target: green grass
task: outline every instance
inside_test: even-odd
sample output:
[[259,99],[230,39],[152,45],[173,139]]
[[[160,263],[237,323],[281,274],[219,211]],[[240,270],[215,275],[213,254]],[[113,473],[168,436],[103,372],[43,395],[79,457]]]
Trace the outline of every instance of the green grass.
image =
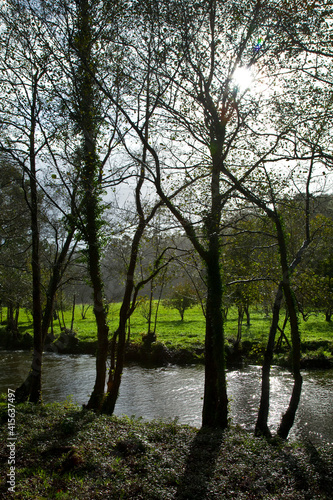
[[[166,308],[161,305],[159,309],[157,328],[157,340],[169,346],[180,348],[191,348],[204,345],[205,319],[199,305],[185,312],[184,322],[180,320],[179,313],[175,310]],[[300,318],[300,326],[302,341],[309,342],[333,342],[333,322],[326,322],[323,314],[319,315],[311,315],[307,321]],[[261,343],[266,341],[270,326],[270,319],[262,311],[254,309],[251,312],[251,324],[248,328],[244,322],[242,329],[242,340]],[[82,319],[80,311],[81,306],[77,305],[75,312],[75,319],[73,328],[81,341],[92,342],[96,340],[96,325],[92,307],[87,312],[86,319]],[[147,332],[147,322],[140,312],[140,307],[134,313],[131,319],[131,340],[135,342],[141,342],[142,338]],[[237,311],[235,307],[229,311],[225,327],[225,338],[237,338]],[[19,330],[23,334],[27,332],[32,334],[32,317],[22,310],[20,314]],[[108,317],[111,332],[117,328],[120,303],[110,305]],[[66,327],[70,329],[71,319],[71,310],[64,313]],[[60,328],[57,319],[54,323],[54,331],[56,336],[60,334]],[[287,326],[286,333],[289,339],[289,330]],[[5,310],[2,314],[5,318]]]
[[[331,498],[333,483],[333,456],[331,447],[316,448],[310,443],[298,443],[290,444],[276,440],[270,443],[261,438],[256,438],[239,428],[233,427],[223,432],[216,430],[200,430],[171,421],[166,423],[155,421],[146,423],[139,419],[110,417],[83,410],[69,401],[59,404],[37,405],[26,404],[16,405],[15,480],[15,492],[9,495],[6,480],[8,469],[8,425],[1,425],[0,432],[0,498],[27,499],[69,499],[74,500],[102,498],[150,500],[187,499],[221,499],[304,500],[312,498],[323,500]],[[7,423],[8,411],[4,395],[0,404],[0,421]]]

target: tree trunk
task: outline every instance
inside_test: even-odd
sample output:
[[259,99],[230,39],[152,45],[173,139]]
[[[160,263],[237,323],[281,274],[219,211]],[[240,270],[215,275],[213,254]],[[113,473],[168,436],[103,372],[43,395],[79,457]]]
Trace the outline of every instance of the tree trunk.
[[[119,325],[117,330],[114,335],[111,350],[111,364],[108,382],[108,394],[103,404],[102,411],[108,414],[113,414],[119,391],[124,364],[124,360],[126,340],[126,325],[129,318],[129,313],[134,285],[134,273],[136,265],[140,241],[146,225],[142,216],[132,241],[130,261],[128,266],[126,284],[122,303],[119,314]],[[136,195],[137,203],[140,206],[139,200],[142,183],[138,183]],[[142,169],[141,176],[142,182],[144,173]]]
[[292,350],[292,366],[294,381],[294,385],[291,397],[287,411],[283,416],[277,433],[281,438],[286,439],[294,422],[301,395],[302,383],[302,377],[300,371],[300,366],[301,352],[299,328],[295,298],[291,289],[289,283],[284,283],[284,293],[289,314],[291,330]]
[[153,301],[153,279],[150,283],[150,288],[149,303],[148,320],[148,332],[147,330],[148,336],[151,332],[152,315]]
[[162,281],[163,280],[161,285],[157,303],[156,306],[154,321],[154,327],[153,332],[156,336],[156,332],[158,315],[159,308],[161,301],[164,286],[164,282],[165,272],[163,275]]
[[31,368],[28,378],[16,391],[15,395],[17,403],[25,401],[29,398],[30,402],[37,403],[41,400],[41,382],[42,360],[43,347],[42,336],[42,317],[41,294],[40,246],[39,218],[38,201],[38,191],[36,173],[35,131],[36,133],[37,108],[38,70],[33,78],[32,85],[31,122],[30,127],[29,150],[30,172],[29,170],[30,193],[30,200],[29,204],[31,220],[32,254],[31,255],[32,277],[33,317],[33,324],[34,338],[33,340],[34,350]]
[[290,344],[284,332],[286,326],[288,321],[288,311],[286,311],[285,318],[281,329],[279,326],[278,329],[280,331],[280,335],[278,339],[276,344],[276,348],[277,350],[281,348],[283,340],[284,339],[290,349]]
[[[104,300],[104,285],[102,277],[100,261],[101,261],[100,246],[98,230],[98,221],[96,217],[97,206],[98,202],[97,198],[88,191],[85,198],[86,212],[86,233],[88,252],[88,269],[93,291],[93,296],[94,312],[97,328],[97,339],[96,368],[96,375],[94,387],[87,406],[88,409],[100,409],[104,399],[106,376],[106,364],[108,352],[108,335],[109,329],[107,323],[107,312]],[[88,153],[85,161],[87,169],[89,175],[96,166],[90,165],[90,161],[93,155]]]
[[136,248],[134,249],[132,243],[132,253],[127,278],[123,301],[119,313],[119,326],[113,337],[111,348],[111,364],[108,382],[108,394],[104,401],[102,409],[103,412],[109,414],[113,414],[119,391],[124,364],[124,360],[126,340],[126,326],[128,318],[128,313],[130,306],[133,287],[133,271],[135,267],[139,240],[138,239]]
[[228,401],[226,388],[225,365],[224,330],[222,307],[222,294],[223,296],[221,273],[219,263],[219,248],[218,235],[216,234],[211,236],[210,241],[211,245],[210,258],[206,261],[207,269],[207,279],[208,289],[207,294],[206,317],[205,358],[205,372],[204,395],[202,422],[202,427],[226,428],[228,424]]
[[300,336],[296,301],[290,283],[290,269],[287,263],[287,254],[286,241],[281,220],[279,217],[276,223],[282,271],[283,271],[283,279],[282,284],[287,308],[289,315],[289,319],[291,330],[292,352],[292,368],[294,380],[294,385],[288,409],[283,416],[277,433],[281,437],[286,439],[293,424],[301,395],[302,381],[302,377],[300,371],[301,347],[300,340]]
[[[106,376],[106,364],[108,352],[108,335],[109,329],[107,323],[107,314],[103,296],[103,283],[100,266],[100,256],[97,239],[97,234],[95,233],[88,239],[88,250],[89,254],[88,261],[88,267],[93,289],[94,312],[97,328],[97,341],[98,343],[96,357],[96,375],[94,387],[87,406],[88,409],[100,409],[104,399]],[[96,244],[91,244],[94,238]]]
[[7,330],[12,332],[14,324],[13,326],[14,320],[13,318],[14,314],[14,308],[13,303],[14,302],[10,301],[7,306]]
[[268,427],[268,419],[270,399],[270,370],[273,357],[275,339],[279,320],[279,314],[283,297],[282,284],[280,282],[275,298],[273,309],[273,316],[267,344],[262,368],[261,393],[261,397],[255,430],[255,435],[257,436],[262,435],[266,437],[270,437],[271,433]]
[[202,426],[214,427],[223,429],[228,426],[228,402],[226,386],[224,334],[224,322],[222,309],[223,301],[223,289],[220,259],[221,248],[219,232],[223,205],[220,190],[220,174],[223,164],[221,159],[224,141],[225,127],[219,122],[216,130],[211,135],[211,145],[212,165],[210,189],[211,193],[211,205],[209,213],[204,220],[204,224],[208,242],[208,248],[204,256],[204,261],[206,266],[207,278],[206,330],[205,345],[205,374],[204,395],[202,419]]
[[43,346],[51,323],[54,316],[54,303],[57,290],[62,277],[65,270],[67,266],[70,256],[67,258],[71,243],[72,242],[75,230],[73,226],[68,233],[62,249],[58,257],[54,263],[51,276],[46,294],[46,302],[43,315],[42,326],[42,330]]
[[[31,367],[28,376],[21,386],[15,391],[15,397],[17,393],[17,401],[21,402],[25,401],[30,397],[30,402],[36,402],[40,400],[41,388],[41,375],[42,355],[46,336],[53,316],[54,300],[58,286],[65,268],[65,263],[74,233],[74,229],[72,229],[67,236],[63,247],[57,259],[54,264],[46,295],[46,303],[41,325],[41,344],[39,350],[34,349],[33,357]],[[37,401],[32,401],[31,394],[37,393],[35,392],[39,390],[39,397]]]
[[53,309],[52,307],[51,318],[50,325],[51,331],[51,335],[52,341],[55,337],[54,336],[54,314]]
[[129,317],[127,321],[127,342],[129,345],[131,334],[131,318]]
[[14,322],[14,327],[16,332],[18,332],[18,323],[20,310],[20,306],[18,303],[16,306]]
[[81,304],[81,319],[84,320],[86,319],[86,315],[88,310],[90,307],[90,305],[87,305],[85,308],[85,304]]
[[244,310],[246,315],[247,322],[246,323],[247,327],[251,326],[250,311],[248,304],[247,306],[244,306]]
[[108,336],[107,311],[104,299],[104,285],[101,270],[101,225],[102,167],[97,150],[98,124],[100,117],[100,105],[94,80],[95,62],[93,51],[95,42],[92,26],[92,4],[87,0],[80,0],[76,5],[76,32],[73,38],[75,53],[78,59],[78,64],[72,89],[76,99],[76,111],[74,118],[82,138],[81,146],[78,150],[78,156],[80,167],[80,174],[79,185],[81,190],[83,201],[81,209],[81,228],[87,247],[88,270],[93,291],[93,307],[97,328],[96,376],[93,391],[87,405],[88,409],[100,409],[104,396],[106,376],[106,364],[108,348]]
[[118,329],[116,333],[118,340],[118,342],[114,344],[114,348],[116,348],[116,355],[115,357],[116,361],[113,367],[110,368],[108,383],[108,393],[103,403],[102,409],[102,413],[113,414],[118,396],[124,365],[124,361],[126,338],[126,318],[124,318],[125,308],[120,314],[120,320]]
[[108,352],[108,335],[109,329],[107,323],[107,316],[102,293],[103,293],[103,284],[100,273],[99,265],[93,264],[90,257],[90,276],[92,279],[94,294],[94,311],[97,328],[97,340],[98,344],[96,356],[96,375],[94,387],[87,406],[88,409],[100,409],[103,402],[105,392],[106,372],[106,364]]
[[242,331],[242,326],[244,314],[244,309],[242,305],[239,305],[238,308],[238,323],[237,336],[235,344],[235,348],[236,350],[239,349],[240,341],[241,343]]
[[73,328],[75,316],[75,310],[76,300],[76,296],[74,292],[73,299],[72,311],[71,326],[71,333],[73,330]]
[[65,332],[67,328],[66,329],[66,324],[64,314],[64,308],[63,299],[63,295],[61,292],[61,298],[60,307],[62,320],[63,324],[63,328],[62,328]]

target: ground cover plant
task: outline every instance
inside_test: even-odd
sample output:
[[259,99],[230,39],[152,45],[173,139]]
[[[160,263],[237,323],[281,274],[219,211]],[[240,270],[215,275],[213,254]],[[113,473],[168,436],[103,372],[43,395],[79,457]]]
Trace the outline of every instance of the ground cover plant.
[[[226,431],[212,430],[201,430],[171,422],[152,421],[148,422],[134,418],[99,415],[76,406],[69,400],[61,404],[33,405],[26,403],[16,406],[15,491],[10,498],[23,499],[92,499],[96,498],[139,499],[243,499],[330,499],[333,483],[333,449],[328,447],[317,449],[310,443],[288,443],[280,441],[268,442],[261,438],[256,438],[239,428],[233,427]],[[6,396],[2,395],[0,407],[0,417],[3,424],[0,431],[0,468],[1,472],[0,493],[1,498],[8,498],[8,485],[6,481],[8,470],[8,430],[7,426],[8,412]]]

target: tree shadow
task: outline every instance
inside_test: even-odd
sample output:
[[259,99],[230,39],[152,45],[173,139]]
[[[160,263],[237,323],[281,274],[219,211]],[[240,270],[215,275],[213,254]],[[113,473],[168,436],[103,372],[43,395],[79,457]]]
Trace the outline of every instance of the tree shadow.
[[317,473],[319,478],[318,481],[321,489],[328,495],[332,494],[333,490],[333,475],[329,468],[327,464],[311,441],[308,439],[304,443],[310,457],[310,462],[313,466]]
[[216,461],[219,454],[224,435],[223,431],[217,429],[201,428],[198,432],[192,443],[187,459],[184,473],[180,479],[175,497],[176,499],[187,500],[204,499],[209,491],[210,482],[214,473]]

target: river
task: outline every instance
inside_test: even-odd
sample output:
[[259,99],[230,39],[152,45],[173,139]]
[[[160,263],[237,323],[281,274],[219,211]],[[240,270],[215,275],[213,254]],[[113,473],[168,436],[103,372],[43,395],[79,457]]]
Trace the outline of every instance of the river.
[[[159,368],[144,368],[136,365],[125,367],[120,392],[115,411],[118,416],[124,414],[148,419],[159,418],[167,420],[177,418],[179,422],[200,427],[201,419],[204,373],[204,368],[200,365],[182,367],[173,365]],[[314,444],[329,443],[333,444],[333,370],[319,371],[303,371],[304,382],[301,400],[295,424],[290,435],[291,440],[297,437],[309,437]],[[74,401],[80,404],[86,404],[94,384],[95,372],[95,358],[88,355],[61,355],[50,353],[44,353],[43,398],[44,402],[63,401],[71,394]],[[261,366],[249,366],[245,368],[227,371],[228,395],[230,402],[230,414],[232,422],[250,431],[254,429],[256,415],[259,403]],[[19,351],[0,351],[0,392],[7,392],[7,388],[15,388],[26,378],[31,362],[31,353]],[[291,393],[293,382],[291,374],[287,371],[278,367],[273,367],[271,377],[271,404],[269,420],[270,428],[275,431],[283,413],[287,407]]]

